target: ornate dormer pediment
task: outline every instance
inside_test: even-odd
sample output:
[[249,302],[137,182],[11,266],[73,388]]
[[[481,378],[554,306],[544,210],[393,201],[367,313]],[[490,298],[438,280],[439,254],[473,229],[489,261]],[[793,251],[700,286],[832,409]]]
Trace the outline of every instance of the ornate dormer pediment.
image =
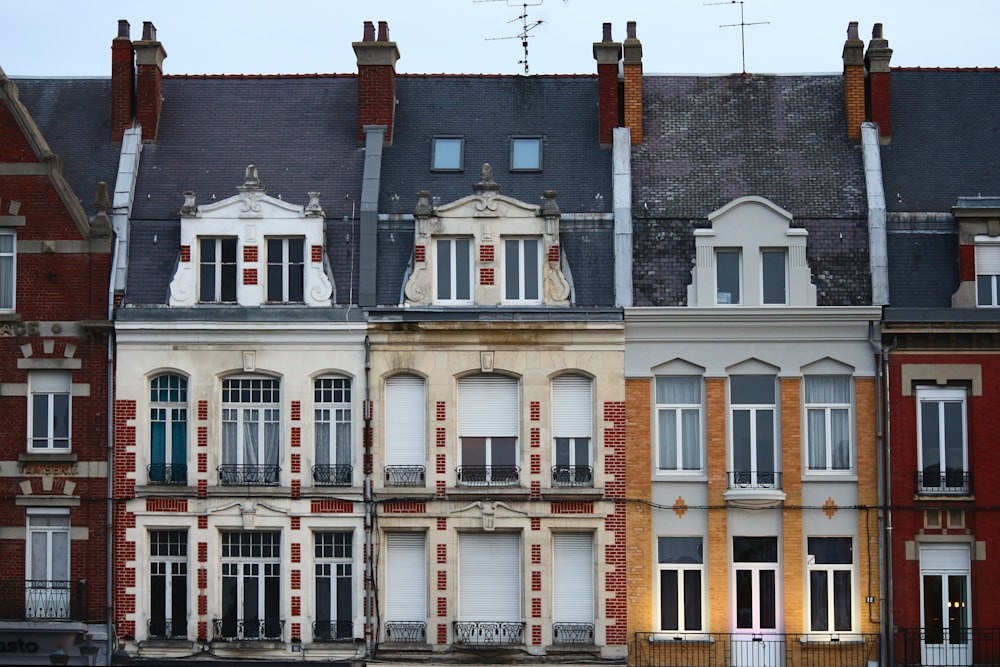
[[543,205],[534,205],[502,195],[489,165],[484,163],[479,181],[473,185],[473,194],[437,207],[431,207],[430,192],[420,191],[414,212],[416,231],[413,269],[405,288],[406,306],[446,305],[469,306],[527,305],[548,306],[569,306],[570,288],[562,270],[559,240],[559,211],[554,191],[545,191]]
[[270,304],[301,304],[309,306],[330,306],[334,286],[325,265],[324,213],[319,203],[319,193],[311,192],[306,206],[292,204],[268,195],[256,168],[251,164],[246,170],[244,182],[236,188],[238,194],[219,201],[199,206],[194,192],[186,192],[180,212],[181,226],[180,259],[170,286],[170,306],[192,306],[198,304],[236,304],[246,306]]

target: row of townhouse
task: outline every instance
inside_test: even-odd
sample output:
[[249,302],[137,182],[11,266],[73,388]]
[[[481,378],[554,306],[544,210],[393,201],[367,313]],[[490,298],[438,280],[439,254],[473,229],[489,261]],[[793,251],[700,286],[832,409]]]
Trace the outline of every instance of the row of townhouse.
[[1000,86],[996,70],[890,69],[891,51],[877,24],[867,47],[850,24],[838,74],[698,76],[645,74],[634,22],[619,43],[608,23],[593,48],[596,76],[397,75],[398,48],[384,23],[365,23],[354,74],[275,76],[164,75],[165,49],[148,21],[137,41],[123,20],[111,45],[111,79],[0,78],[0,537],[0,662],[147,663],[203,660],[393,664],[406,661],[662,665],[963,665],[1000,663],[1000,634],[991,628],[1000,569],[988,546],[1000,506],[987,480],[1000,461],[992,451],[1000,295],[1000,198],[993,198]]

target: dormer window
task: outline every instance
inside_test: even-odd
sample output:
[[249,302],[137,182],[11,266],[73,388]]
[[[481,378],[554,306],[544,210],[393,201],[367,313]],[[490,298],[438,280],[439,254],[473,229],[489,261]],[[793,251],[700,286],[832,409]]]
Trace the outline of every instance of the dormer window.
[[444,238],[436,240],[437,281],[436,298],[437,302],[470,302],[472,297],[471,289],[472,279],[472,238]]
[[437,136],[432,139],[432,171],[462,171],[463,159],[464,138],[455,136]]
[[1000,307],[1000,243],[977,243],[975,247],[977,305],[981,307]]
[[199,301],[203,303],[231,303],[237,301],[237,238],[200,238],[199,243]]
[[504,299],[508,302],[536,303],[540,301],[541,278],[540,239],[536,238],[521,238],[511,239],[504,239]]
[[541,137],[513,137],[511,140],[511,155],[510,162],[512,171],[540,171],[542,168],[542,142]]
[[723,305],[740,305],[742,301],[741,293],[742,269],[741,254],[739,250],[717,250],[715,258],[716,264],[716,303]]
[[266,243],[267,253],[267,302],[302,302],[304,287],[304,239],[284,238],[268,238]]
[[762,304],[767,305],[787,305],[787,274],[786,261],[787,253],[786,249],[766,249],[761,251],[761,282]]

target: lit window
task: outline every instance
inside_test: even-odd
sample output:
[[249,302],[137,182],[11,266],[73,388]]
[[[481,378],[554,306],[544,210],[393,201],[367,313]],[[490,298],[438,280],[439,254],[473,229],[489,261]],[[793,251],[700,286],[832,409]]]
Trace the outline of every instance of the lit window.
[[149,594],[150,610],[148,632],[149,637],[160,638],[186,637],[187,632],[187,535],[184,531],[150,531],[150,585]]
[[806,376],[804,383],[805,405],[807,415],[808,469],[812,471],[848,471],[851,466],[851,440],[850,433],[851,385],[849,376]]
[[535,238],[504,239],[504,299],[509,302],[521,302],[536,303],[540,302],[541,281],[540,240]]
[[703,541],[702,537],[658,537],[659,630],[677,632],[700,632],[704,628],[702,588],[704,564]]
[[148,479],[150,483],[165,484],[186,484],[187,440],[187,380],[177,375],[169,374],[153,378],[150,384],[150,432],[151,441],[150,460]]
[[316,532],[315,537],[315,604],[314,639],[320,641],[353,640],[353,578],[352,533],[344,531],[337,532]]
[[701,457],[702,445],[701,435],[702,423],[702,379],[698,377],[657,377],[656,382],[656,403],[658,434],[657,467],[659,472],[697,471],[702,469]]
[[267,256],[267,302],[302,302],[304,290],[304,239],[270,238],[266,240]]
[[781,488],[780,474],[777,470],[776,439],[776,379],[772,376],[747,375],[730,377],[732,434],[732,452],[733,470],[730,481],[730,488]]
[[432,170],[439,171],[461,171],[463,164],[463,155],[464,139],[460,137],[434,137],[432,140]]
[[29,374],[30,397],[29,408],[29,449],[34,451],[49,452],[65,452],[70,450],[71,440],[71,373],[55,371],[34,371]]
[[966,429],[966,390],[959,388],[917,388],[918,412],[918,428],[919,450],[918,491],[922,493],[964,494],[970,491]]
[[203,303],[231,303],[237,300],[237,240],[233,238],[202,238],[199,242],[200,255],[199,262],[199,301]]
[[853,595],[853,554],[852,537],[809,537],[807,541],[807,565],[809,583],[810,631],[815,632],[850,632],[853,628]]
[[7,311],[15,309],[16,261],[16,237],[14,233],[8,232],[0,232],[0,311]]
[[269,485],[278,483],[280,447],[280,393],[278,380],[266,378],[232,378],[224,380],[222,404],[222,455],[223,465],[219,466],[220,480],[223,485]]
[[281,565],[281,534],[277,531],[262,531],[254,532],[235,531],[222,533],[222,580],[221,599],[222,619],[216,619],[214,624],[215,636],[222,639],[255,640],[282,640],[284,622],[280,617],[282,594],[280,571]]
[[976,244],[975,249],[976,274],[977,288],[977,302],[980,307],[1000,307],[1000,244],[994,243],[992,244]]
[[737,305],[741,303],[741,253],[737,250],[718,250],[715,255],[716,261],[716,304]]
[[785,249],[777,250],[771,249],[762,251],[761,257],[762,283],[762,304],[767,305],[787,305],[787,282],[786,253]]
[[540,137],[516,137],[511,139],[511,170],[518,171],[538,171],[542,169],[542,142]]
[[315,401],[315,465],[313,469],[314,481],[319,485],[351,486],[353,476],[351,438],[352,421],[351,416],[351,379],[342,377],[317,378],[314,389]]
[[472,239],[466,238],[448,238],[436,240],[437,281],[436,292],[438,302],[471,302],[472,268]]

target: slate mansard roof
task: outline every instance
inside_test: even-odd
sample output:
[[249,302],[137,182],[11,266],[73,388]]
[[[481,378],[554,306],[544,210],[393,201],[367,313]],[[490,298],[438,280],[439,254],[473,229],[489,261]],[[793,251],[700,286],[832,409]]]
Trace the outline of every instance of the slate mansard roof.
[[707,215],[738,197],[754,195],[766,198],[794,215],[793,225],[809,230],[807,254],[820,305],[870,305],[871,283],[869,270],[866,192],[860,147],[848,140],[844,101],[844,81],[841,75],[774,76],[770,75],[734,75],[730,76],[648,76],[643,78],[644,141],[633,150],[634,300],[635,306],[685,306],[694,258],[693,228],[708,227]]

